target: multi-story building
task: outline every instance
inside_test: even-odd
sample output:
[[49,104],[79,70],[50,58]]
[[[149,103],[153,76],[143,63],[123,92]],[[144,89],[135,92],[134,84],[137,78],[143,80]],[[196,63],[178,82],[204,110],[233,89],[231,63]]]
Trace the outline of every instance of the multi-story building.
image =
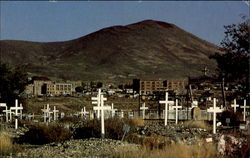
[[49,95],[53,96],[66,95],[72,95],[72,84],[70,83],[49,83],[51,84],[46,84],[46,94]]
[[188,82],[187,83],[187,79],[151,79],[134,79],[133,82],[133,90],[137,93],[139,93],[143,95],[152,94],[153,94],[164,91],[169,90],[183,90],[185,89]]

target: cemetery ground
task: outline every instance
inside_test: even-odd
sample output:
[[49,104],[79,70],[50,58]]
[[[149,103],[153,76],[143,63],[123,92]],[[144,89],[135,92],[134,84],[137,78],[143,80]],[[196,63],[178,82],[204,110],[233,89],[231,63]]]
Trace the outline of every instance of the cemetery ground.
[[[146,119],[137,116],[133,117],[126,115],[123,117],[116,116],[105,119],[105,138],[101,139],[101,120],[75,116],[74,113],[78,111],[85,106],[87,110],[93,109],[90,97],[81,97],[77,98],[69,97],[51,97],[43,98],[29,99],[24,107],[27,113],[34,113],[41,116],[33,120],[19,119],[18,129],[15,129],[15,121],[6,123],[5,119],[1,119],[0,136],[0,157],[95,157],[139,158],[145,157],[188,158],[223,158],[250,157],[250,129],[240,131],[238,127],[228,126],[218,126],[215,134],[213,134],[213,120],[195,120],[191,119],[185,120],[179,120],[177,125],[174,119],[169,119],[166,127],[163,119],[148,119],[148,112],[145,116]],[[115,108],[121,109],[134,110],[138,110],[138,100],[131,98],[116,98],[108,97],[106,104],[114,103]],[[46,104],[50,104],[52,108],[57,104],[56,108],[68,114],[63,117],[51,122],[43,122],[43,116],[41,110]],[[153,102],[146,102],[147,107],[152,108]],[[123,102],[123,106],[119,107],[118,102]]]

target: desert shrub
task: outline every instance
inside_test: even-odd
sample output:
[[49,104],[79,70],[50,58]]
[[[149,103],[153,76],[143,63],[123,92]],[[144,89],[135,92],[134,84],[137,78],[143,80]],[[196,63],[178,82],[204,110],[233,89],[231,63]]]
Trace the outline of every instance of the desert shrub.
[[0,158],[1,156],[1,155],[5,155],[10,154],[13,146],[12,141],[10,137],[6,132],[2,131],[0,131]]
[[144,126],[144,120],[142,118],[136,117],[131,118],[133,119],[128,119],[127,122],[130,126]]
[[66,117],[68,116],[64,117],[60,119],[59,120],[60,123],[75,123],[81,120],[82,120],[82,118],[74,117]]
[[18,142],[21,143],[26,143],[38,145],[50,143],[54,142],[58,142],[70,139],[72,135],[68,128],[67,129],[58,125],[54,124],[52,125],[47,125],[49,126],[43,125],[34,125],[30,126],[28,131],[22,136],[19,138]]
[[[105,138],[114,139],[118,140],[122,139],[123,133],[124,135],[123,129],[123,125],[128,124],[130,127],[130,131],[133,131],[134,127],[139,126],[137,125],[142,125],[142,122],[145,123],[139,119],[117,119],[111,118],[105,120]],[[92,137],[100,138],[101,136],[100,131],[101,133],[101,124],[100,120],[90,120],[86,122],[85,125],[74,130],[74,138],[77,139],[91,138]]]
[[200,128],[208,130],[211,130],[212,128],[209,124],[204,121],[185,121],[183,125],[186,127],[191,128]]

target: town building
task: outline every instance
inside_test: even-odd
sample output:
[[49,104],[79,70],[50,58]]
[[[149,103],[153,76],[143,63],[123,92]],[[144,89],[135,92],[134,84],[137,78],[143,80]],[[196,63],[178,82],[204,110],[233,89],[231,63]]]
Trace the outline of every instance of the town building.
[[167,90],[171,90],[176,91],[181,90],[185,90],[186,86],[187,86],[188,80],[186,79],[134,79],[133,82],[133,87],[134,93],[138,93],[142,95],[157,94],[155,93],[163,92]]
[[70,83],[60,83],[52,82],[54,83],[46,84],[46,94],[50,96],[54,96],[67,95],[72,95],[72,84]]

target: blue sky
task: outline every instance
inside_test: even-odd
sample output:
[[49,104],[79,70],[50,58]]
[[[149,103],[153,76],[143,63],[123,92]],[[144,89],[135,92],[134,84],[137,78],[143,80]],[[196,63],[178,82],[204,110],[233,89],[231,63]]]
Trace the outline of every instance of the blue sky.
[[36,41],[46,42],[55,41],[64,41],[74,39],[88,34],[109,26],[118,25],[126,25],[148,19],[157,20],[172,23],[187,31],[192,33],[201,38],[218,45],[224,36],[224,30],[223,26],[234,23],[238,23],[242,21],[240,14],[249,15],[249,6],[244,1],[235,1],[231,2],[221,1],[206,2],[196,1],[186,1],[182,2],[174,1],[160,1],[156,2],[152,1],[129,1],[125,2],[119,1],[97,1],[93,2],[89,1],[77,1],[69,2],[65,1],[61,2],[48,2],[41,1],[15,2],[1,1],[1,11],[0,18],[1,22],[0,39]]

